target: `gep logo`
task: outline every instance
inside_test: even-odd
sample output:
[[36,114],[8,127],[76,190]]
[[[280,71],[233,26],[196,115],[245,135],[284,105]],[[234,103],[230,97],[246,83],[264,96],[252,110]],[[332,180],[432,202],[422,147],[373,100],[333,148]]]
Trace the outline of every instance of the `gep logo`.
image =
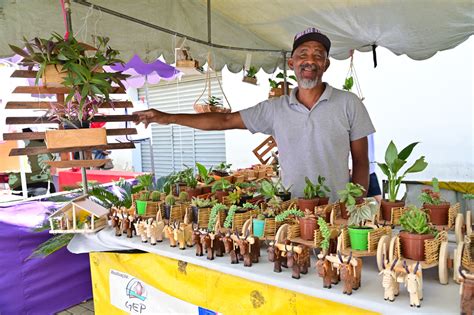
[[[138,279],[132,278],[128,283],[126,287],[126,294],[129,299],[125,304],[126,308],[131,312],[133,311],[135,312],[142,313],[142,311],[146,309],[146,305],[140,302],[141,301],[145,301],[147,298],[147,291],[144,285]],[[134,299],[138,299],[139,301],[134,301]]]

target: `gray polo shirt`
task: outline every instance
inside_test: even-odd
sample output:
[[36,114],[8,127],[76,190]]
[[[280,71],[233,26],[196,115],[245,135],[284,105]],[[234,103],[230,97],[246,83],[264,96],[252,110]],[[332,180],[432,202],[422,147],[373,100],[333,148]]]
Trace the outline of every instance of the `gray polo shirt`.
[[375,131],[366,108],[356,95],[352,93],[336,89],[326,83],[325,90],[313,108],[309,110],[296,99],[297,87],[289,95],[264,101],[252,107],[240,111],[242,119],[247,129],[253,133],[259,132],[273,136],[277,142],[283,183],[286,187],[293,184],[292,191],[294,197],[302,197],[305,184],[304,177],[308,176],[314,183],[319,175],[326,177],[327,183],[331,190],[330,196],[332,201],[338,200],[337,191],[343,189],[349,180],[348,158],[350,151],[350,142],[367,136]]

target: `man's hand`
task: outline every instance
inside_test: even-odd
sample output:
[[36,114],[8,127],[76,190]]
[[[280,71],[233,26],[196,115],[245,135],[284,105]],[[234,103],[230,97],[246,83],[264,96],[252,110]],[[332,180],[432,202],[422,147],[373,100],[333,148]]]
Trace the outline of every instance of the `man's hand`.
[[170,123],[166,121],[166,117],[169,115],[167,114],[159,111],[155,109],[149,109],[147,110],[134,112],[133,115],[137,116],[134,120],[135,125],[136,124],[143,123],[145,127],[146,129],[151,122],[157,123],[159,124],[163,124],[165,125]]

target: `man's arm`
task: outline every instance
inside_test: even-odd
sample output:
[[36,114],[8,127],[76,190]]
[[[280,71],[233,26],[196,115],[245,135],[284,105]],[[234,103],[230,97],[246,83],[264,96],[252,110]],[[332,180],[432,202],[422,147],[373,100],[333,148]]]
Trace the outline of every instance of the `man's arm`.
[[165,125],[170,124],[176,124],[202,130],[216,130],[239,129],[246,129],[240,114],[239,112],[229,113],[213,113],[191,114],[169,114],[153,109],[147,109],[149,110],[135,112],[133,113],[137,118],[133,121],[137,124],[142,123],[147,127],[151,123],[156,123]]
[[363,137],[350,143],[352,160],[352,182],[357,183],[361,185],[366,189],[365,196],[367,192],[369,181],[369,169],[368,148],[368,144],[367,137]]

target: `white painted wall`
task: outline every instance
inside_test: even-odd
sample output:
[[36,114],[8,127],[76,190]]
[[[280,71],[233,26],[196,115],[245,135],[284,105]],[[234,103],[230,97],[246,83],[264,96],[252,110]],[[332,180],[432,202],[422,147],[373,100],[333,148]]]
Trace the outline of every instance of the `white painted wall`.
[[[407,179],[430,179],[435,176],[442,180],[474,181],[474,129],[473,125],[474,117],[473,106],[474,36],[467,41],[454,49],[440,52],[428,60],[414,61],[405,56],[397,56],[383,48],[377,48],[378,67],[373,69],[372,53],[355,53],[354,62],[367,107],[377,131],[375,138],[375,155],[377,161],[383,161],[386,147],[392,138],[400,150],[411,142],[418,141],[422,142],[413,150],[413,159],[424,154],[429,165],[424,172],[407,177]],[[234,110],[246,108],[266,99],[269,88],[266,74],[261,71],[258,75],[259,87],[241,82],[242,74],[238,75],[223,71],[224,90]],[[226,131],[226,139],[227,161],[237,167],[244,167],[258,162],[251,151],[266,137],[262,135],[252,135],[247,131]],[[323,79],[337,88],[341,88],[349,67],[349,60],[339,61],[331,59],[331,64]],[[378,170],[379,178],[383,178]]]

